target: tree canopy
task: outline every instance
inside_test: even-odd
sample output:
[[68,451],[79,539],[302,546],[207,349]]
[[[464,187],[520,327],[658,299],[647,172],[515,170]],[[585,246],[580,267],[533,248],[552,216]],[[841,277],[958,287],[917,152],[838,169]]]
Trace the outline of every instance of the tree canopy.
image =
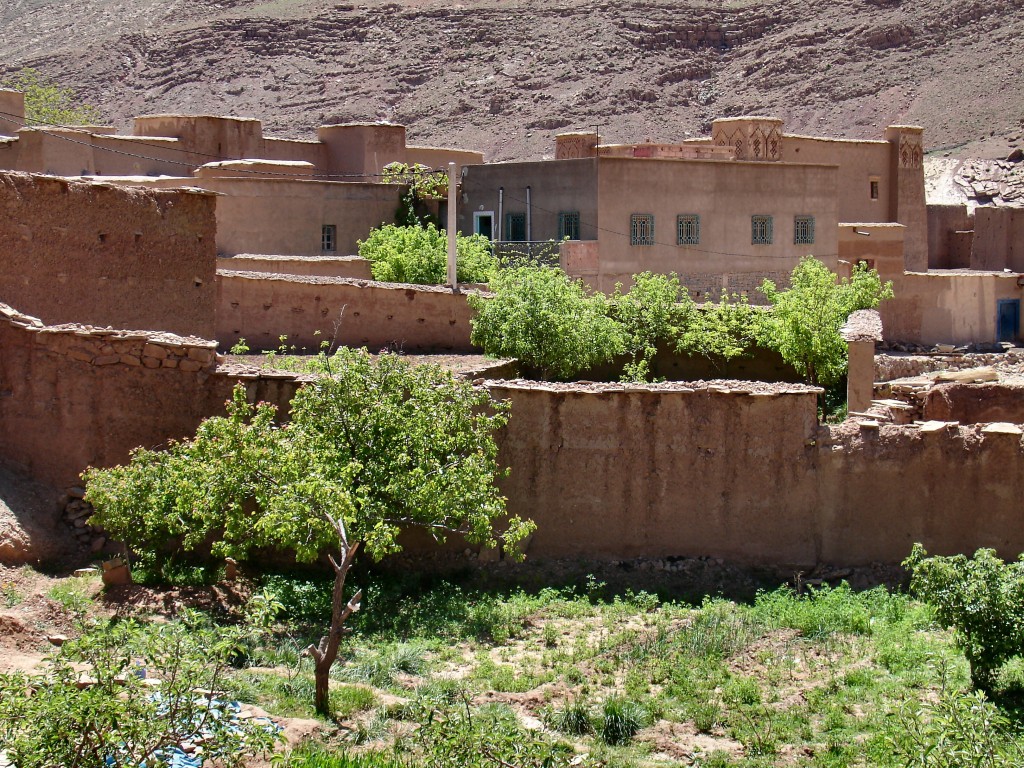
[[760,289],[771,306],[771,311],[764,316],[760,332],[762,344],[774,349],[812,385],[829,386],[839,381],[847,371],[847,347],[840,333],[841,327],[855,310],[876,308],[880,302],[893,296],[892,282],[882,283],[876,271],[860,264],[854,268],[850,279],[840,279],[821,262],[808,255],[793,270],[789,290],[779,290],[774,282],[765,279]]
[[[372,275],[376,280],[429,285],[445,284],[447,277],[447,232],[430,223],[425,226],[414,224],[408,226],[384,225],[371,231],[366,239],[358,242],[359,255],[370,261]],[[457,234],[457,278],[460,283],[488,283],[497,270],[497,260],[492,254],[490,241],[479,235],[466,236]]]
[[236,387],[226,416],[205,419],[192,439],[171,443],[165,450],[138,449],[127,466],[86,470],[86,497],[96,509],[96,520],[117,539],[142,552],[159,552],[175,546],[194,551],[212,540],[214,554],[242,557],[263,546],[294,551],[298,560],[311,561],[328,554],[335,576],[331,630],[309,650],[316,663],[317,707],[326,712],[328,672],[335,659],[345,620],[360,607],[360,593],[344,600],[345,578],[361,545],[374,559],[400,550],[399,531],[419,527],[441,540],[456,532],[473,542],[514,552],[515,544],[532,530],[532,523],[516,517],[506,520],[499,540],[492,526],[505,515],[505,502],[494,482],[501,475],[493,433],[507,421],[508,406],[435,366],[415,366],[396,354],[382,354],[376,360],[364,351],[342,349],[331,359],[324,358],[325,374],[301,388],[291,402],[290,420],[279,424],[275,407],[266,403],[248,404],[243,386]]
[[26,68],[0,82],[0,87],[24,92],[25,102],[25,120],[28,125],[94,125],[102,120],[102,114],[99,109],[82,101],[73,89],[61,86],[35,69]]

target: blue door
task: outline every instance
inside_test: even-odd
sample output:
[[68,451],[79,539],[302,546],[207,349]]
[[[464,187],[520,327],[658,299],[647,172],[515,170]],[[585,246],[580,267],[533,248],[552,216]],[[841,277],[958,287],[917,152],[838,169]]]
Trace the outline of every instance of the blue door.
[[1017,340],[1019,333],[1020,311],[1020,300],[1015,299],[1011,300],[998,300],[997,304],[998,312],[998,341],[1013,342]]

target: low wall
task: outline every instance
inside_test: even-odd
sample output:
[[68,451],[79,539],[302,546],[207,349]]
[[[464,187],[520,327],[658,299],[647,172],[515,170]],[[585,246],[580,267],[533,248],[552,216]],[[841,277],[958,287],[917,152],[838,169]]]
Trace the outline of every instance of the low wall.
[[463,352],[475,350],[469,340],[473,313],[466,300],[466,292],[454,294],[450,288],[374,282],[355,279],[256,273],[221,270],[218,274],[217,340],[225,349],[244,337],[252,349],[277,349],[280,335],[287,335],[287,343],[316,350],[324,340],[340,345],[378,349],[396,347],[408,352],[445,351]]
[[221,413],[236,381],[245,381],[251,398],[288,404],[300,379],[292,374],[272,374],[242,369],[219,369],[213,342],[170,334],[107,330],[78,325],[45,326],[39,321],[0,303],[0,458],[1,462],[59,490],[78,483],[78,474],[89,465],[112,465],[126,461],[133,447],[155,447],[170,439],[191,435],[204,417]]
[[1024,385],[991,382],[987,383],[948,383],[936,384],[929,389],[924,400],[922,412],[923,418],[929,420],[956,421],[969,424],[999,422],[1024,423]]
[[917,540],[936,553],[967,552],[988,545],[1010,558],[1024,551],[1024,515],[1018,502],[1024,487],[1024,456],[1020,432],[1008,434],[978,425],[938,429],[896,425],[868,431],[851,422],[837,427],[817,427],[814,390],[800,385],[772,385],[732,382],[636,386],[608,385],[545,385],[523,382],[490,382],[491,395],[512,401],[512,417],[501,438],[501,460],[513,470],[502,486],[512,512],[532,517],[539,527],[528,547],[530,557],[714,556],[740,561],[801,567],[823,562],[853,565],[902,560]]
[[369,261],[357,256],[311,256],[303,257],[255,254],[241,254],[231,257],[220,257],[217,261],[218,270],[261,272],[275,274],[372,279]]
[[16,173],[0,173],[0,251],[3,255],[3,267],[0,271],[0,300],[49,323],[75,322],[123,328],[141,328],[207,336],[213,336],[215,297],[215,201],[213,195],[192,191],[156,191],[68,181],[63,179]]

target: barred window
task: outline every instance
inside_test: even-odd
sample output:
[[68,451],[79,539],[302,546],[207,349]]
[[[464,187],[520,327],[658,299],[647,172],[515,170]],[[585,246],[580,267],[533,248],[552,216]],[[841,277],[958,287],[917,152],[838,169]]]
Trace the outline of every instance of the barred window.
[[700,216],[692,214],[687,214],[677,216],[677,245],[694,245],[700,243]]
[[636,246],[650,246],[654,245],[654,214],[632,214],[630,218],[630,244]]
[[505,220],[505,235],[504,239],[507,241],[517,241],[521,242],[526,240],[526,217],[525,213],[506,213]]
[[815,236],[814,216],[794,216],[794,244],[814,244]]
[[578,211],[576,212],[560,212],[558,219],[558,236],[559,240],[567,238],[570,240],[580,240],[580,215]]
[[322,251],[327,252],[334,252],[337,248],[337,244],[336,225],[322,225]]
[[879,200],[879,180],[875,179],[870,179],[870,199],[875,200]]
[[755,215],[751,217],[752,237],[752,244],[757,244],[770,245],[773,241],[773,217],[766,215]]

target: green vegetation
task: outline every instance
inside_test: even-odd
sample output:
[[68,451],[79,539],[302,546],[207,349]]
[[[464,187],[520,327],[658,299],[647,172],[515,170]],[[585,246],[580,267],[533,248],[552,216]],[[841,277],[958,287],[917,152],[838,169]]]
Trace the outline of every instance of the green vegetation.
[[440,229],[440,223],[436,217],[428,211],[427,201],[440,200],[447,198],[448,177],[444,171],[435,171],[424,165],[394,162],[384,166],[381,181],[385,183],[407,184],[408,188],[403,194],[396,212],[395,223],[400,226],[427,226],[431,224]]
[[858,265],[851,280],[841,279],[812,257],[807,257],[793,270],[791,288],[782,292],[769,280],[760,288],[772,306],[768,309],[753,308],[746,297],[723,293],[718,302],[697,306],[675,274],[662,275],[645,272],[633,276],[633,286],[626,292],[619,283],[610,299],[589,292],[584,285],[552,267],[522,267],[501,271],[491,282],[494,299],[471,298],[471,305],[479,312],[473,323],[472,341],[491,355],[515,357],[540,378],[568,379],[590,368],[624,354],[623,381],[646,381],[652,377],[652,362],[660,347],[673,349],[679,354],[703,356],[720,366],[759,347],[776,350],[809,384],[834,385],[846,372],[848,350],[838,330],[856,309],[873,308],[892,295],[891,283],[882,284],[876,272]]
[[970,665],[972,682],[980,690],[990,693],[996,688],[999,670],[1010,661],[1024,655],[1024,558],[1007,564],[990,549],[979,549],[972,558],[960,555],[949,557],[928,557],[922,545],[916,544],[904,565],[912,574],[911,589],[924,600],[934,605],[938,619],[943,625],[954,629],[957,645],[963,650]]
[[[374,359],[364,351],[342,350],[331,359],[323,358],[324,374],[300,390],[291,403],[290,421],[278,425],[274,406],[264,403],[249,405],[242,385],[236,388],[226,416],[206,419],[191,440],[176,442],[163,451],[138,449],[127,466],[86,471],[86,497],[96,509],[96,521],[135,551],[160,554],[174,549],[194,550],[213,542],[213,554],[243,558],[259,546],[292,550],[299,561],[311,562],[326,554],[333,571],[330,632],[306,649],[315,660],[316,706],[321,713],[329,712],[328,674],[338,654],[345,622],[361,607],[361,591],[346,599],[345,581],[361,546],[375,559],[401,550],[397,537],[403,529],[421,527],[440,540],[455,532],[472,542],[497,546],[492,522],[505,515],[504,500],[493,483],[499,474],[493,432],[506,422],[508,407],[435,366],[413,366],[399,356],[386,354]],[[506,521],[501,543],[513,556],[515,543],[532,531],[532,524],[515,517]]]
[[[431,285],[445,284],[447,280],[447,236],[445,231],[430,223],[425,226],[417,224],[406,226],[384,225],[371,231],[366,240],[358,241],[359,255],[369,260],[374,279],[382,281]],[[457,280],[463,283],[488,283],[497,271],[497,261],[491,251],[490,241],[479,235],[466,236],[457,234]]]
[[609,316],[607,299],[601,294],[588,295],[582,283],[569,277],[559,269],[548,267],[519,267],[498,272],[491,282],[494,298],[469,297],[470,306],[479,313],[472,321],[472,343],[481,346],[490,355],[515,358],[545,379],[568,379],[584,369],[609,360],[625,350],[621,326]]
[[[172,748],[202,739],[204,753],[226,766],[240,766],[246,757],[270,750],[279,736],[276,728],[266,720],[235,718],[229,706],[203,691],[217,691],[225,677],[233,647],[246,629],[212,626],[197,615],[186,611],[176,623],[144,626],[128,621],[85,627],[79,638],[67,642],[55,653],[45,671],[30,675],[18,672],[0,676],[0,744],[17,768],[48,768],[57,764],[66,768],[135,768],[141,764],[169,764]],[[144,671],[160,682],[147,686],[140,675]]]
[[847,365],[847,347],[840,334],[840,328],[855,310],[876,308],[882,300],[893,297],[892,282],[882,283],[876,271],[861,264],[854,267],[851,279],[839,279],[820,262],[809,255],[792,271],[790,289],[780,292],[772,281],[765,280],[761,289],[773,310],[764,317],[762,336],[765,345],[777,350],[786,362],[793,366],[809,384],[827,386],[835,383],[845,374]]
[[62,87],[35,69],[25,68],[0,82],[0,88],[20,91],[24,93],[25,103],[25,120],[28,125],[95,125],[102,120],[102,114],[96,107],[83,103],[72,88]]

